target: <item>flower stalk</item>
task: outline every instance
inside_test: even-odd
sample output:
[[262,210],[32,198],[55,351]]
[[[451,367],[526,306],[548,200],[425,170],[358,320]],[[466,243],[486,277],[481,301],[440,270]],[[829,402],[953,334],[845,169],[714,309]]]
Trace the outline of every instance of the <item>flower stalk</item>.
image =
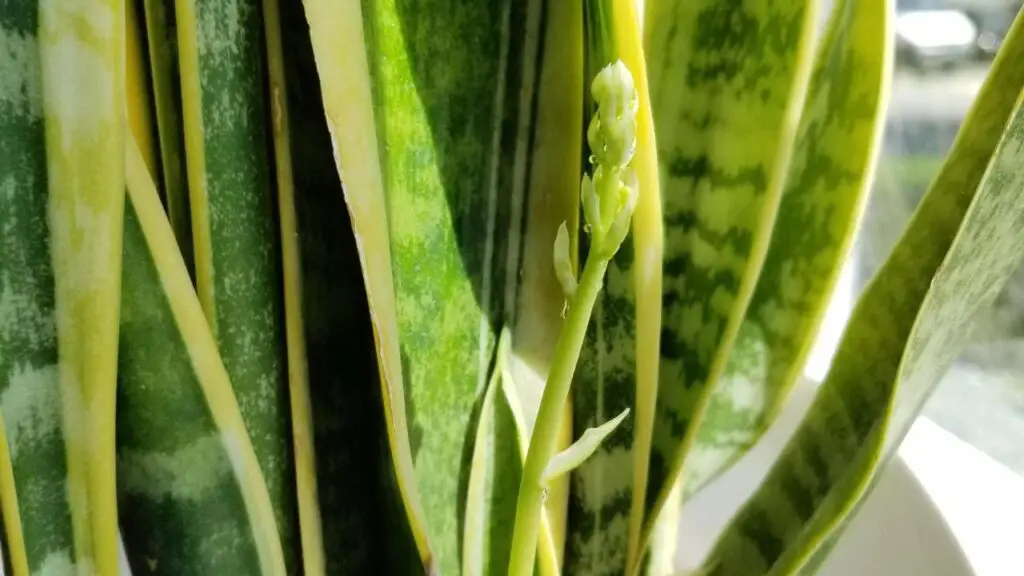
[[587,136],[591,151],[592,176],[584,176],[581,188],[585,230],[590,236],[590,251],[578,282],[571,267],[567,226],[562,224],[554,245],[555,272],[565,292],[567,303],[566,320],[556,345],[555,358],[546,383],[523,471],[518,496],[509,570],[510,576],[530,576],[533,572],[545,488],[543,479],[544,471],[554,454],[561,417],[592,314],[609,262],[618,250],[629,231],[638,196],[637,184],[630,165],[635,151],[638,100],[631,73],[620,60],[601,69],[590,88],[598,109],[588,128]]

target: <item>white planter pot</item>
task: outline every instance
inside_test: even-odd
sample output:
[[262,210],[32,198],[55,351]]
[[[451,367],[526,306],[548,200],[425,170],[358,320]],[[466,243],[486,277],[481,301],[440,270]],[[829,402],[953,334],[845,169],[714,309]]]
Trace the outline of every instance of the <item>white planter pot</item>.
[[[883,473],[883,477],[848,528],[819,572],[820,576],[976,576],[941,514],[901,458],[895,458]],[[758,445],[723,476],[696,495],[683,509],[676,562],[678,570],[697,568],[721,530],[759,484],[793,432],[813,398],[815,383],[805,380],[797,386],[787,407]]]

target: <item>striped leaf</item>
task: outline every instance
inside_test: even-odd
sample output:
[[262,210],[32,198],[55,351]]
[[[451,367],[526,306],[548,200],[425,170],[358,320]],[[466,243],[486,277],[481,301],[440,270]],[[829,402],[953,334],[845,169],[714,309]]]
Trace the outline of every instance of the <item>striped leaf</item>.
[[41,58],[43,105],[47,159],[48,213],[54,285],[54,320],[58,346],[57,369],[60,381],[58,402],[67,460],[66,494],[70,503],[75,555],[72,566],[84,571],[110,575],[117,572],[118,529],[116,515],[114,410],[116,391],[118,322],[121,281],[121,252],[124,200],[124,15],[120,2],[61,2],[48,0],[38,3],[38,53]]
[[4,574],[29,574],[28,556],[25,544],[24,535],[17,502],[17,493],[11,456],[8,447],[4,422],[0,416],[0,464],[0,496],[11,503],[2,509],[3,515],[0,519],[0,529],[4,536],[2,569]]
[[503,433],[511,428],[497,421],[505,414],[498,412],[495,399],[501,387],[501,380],[508,361],[509,346],[507,332],[502,334],[496,355],[495,367],[489,380],[480,406],[473,446],[472,462],[467,487],[462,544],[461,573],[469,575],[500,574],[507,571],[510,549],[509,533],[504,534],[494,529],[514,522],[517,490],[522,471],[515,435],[509,437]]
[[62,421],[55,316],[54,270],[52,266],[50,227],[47,215],[47,164],[43,113],[42,74],[38,40],[38,2],[31,0],[7,3],[0,13],[0,239],[0,432],[4,437],[0,445],[0,501],[4,530],[4,558],[15,576],[25,576],[49,569],[68,570],[75,562],[71,509],[66,488],[68,475],[64,425]]
[[[511,358],[510,332],[505,331],[499,340],[494,366],[480,406],[473,446],[472,464],[467,487],[462,554],[461,573],[469,575],[507,574],[509,564],[512,531],[516,510],[516,501],[529,439],[525,416],[508,365]],[[550,523],[546,514],[542,519],[541,535],[538,544],[537,573],[543,576],[555,576],[561,572]]]
[[644,539],[649,532],[693,448],[740,327],[766,253],[785,178],[811,67],[811,47],[818,3],[805,0],[657,0],[647,5],[645,30],[654,120],[657,131],[665,225],[664,288],[658,395],[647,486]]
[[1024,115],[1020,98],[1024,75],[1018,63],[1024,55],[1024,18],[1018,16],[943,166],[888,260],[870,283],[852,315],[829,372],[807,416],[762,485],[729,526],[709,556],[710,573],[723,575],[792,574],[804,568],[817,549],[825,553],[853,509],[863,500],[881,467],[894,453],[932,389],[970,335],[972,320],[991,304],[1024,255],[1024,204],[1019,193],[1024,184]]
[[865,204],[881,133],[890,81],[893,44],[888,0],[843,0],[835,4],[824,43],[819,48],[786,183],[765,261],[718,389],[714,393],[683,472],[685,494],[690,495],[748,450],[772,421],[801,372],[837,280]]
[[[155,118],[160,172],[157,180],[173,230],[188,267],[193,273],[193,256],[188,193],[186,183],[185,157],[181,119],[181,87],[179,75],[174,3],[163,0],[142,0],[142,9],[148,60],[148,76],[153,102],[152,114]],[[126,0],[126,6],[140,0]]]
[[292,447],[279,239],[268,155],[268,108],[265,101],[264,34],[259,0],[180,0],[176,3],[187,167],[195,244],[196,285],[200,300],[211,325],[264,474],[274,507],[289,573],[297,573],[299,542]]
[[[508,262],[519,262],[518,283],[507,285],[515,291],[505,297],[506,306],[515,303],[506,321],[511,325],[512,339],[508,382],[515,387],[506,396],[507,401],[520,407],[512,412],[521,413],[520,430],[522,450],[528,446],[564,317],[565,295],[555,273],[552,248],[560,225],[565,222],[568,229],[577,229],[583,131],[584,57],[583,50],[583,0],[561,0],[544,2],[543,59],[536,79],[538,104],[533,126],[525,125],[522,129],[532,134],[531,154],[517,161],[529,166],[527,185],[528,195],[523,201],[524,217],[520,247],[511,245]],[[543,532],[548,529],[557,558],[556,566],[561,566],[565,547],[570,478],[564,477],[549,484],[544,505],[546,511],[538,557],[543,567],[545,548]],[[565,405],[557,446],[562,449],[573,441],[571,399]],[[575,235],[570,235],[570,261],[577,266],[578,244]]]
[[[299,307],[305,353],[299,365],[289,360],[290,373],[306,368],[312,439],[303,440],[300,427],[293,425],[297,474],[301,473],[303,450],[312,450],[316,472],[316,500],[322,528],[324,573],[331,574],[410,574],[422,570],[402,505],[388,445],[370,321],[351,222],[346,211],[342,188],[335,166],[305,14],[300,3],[286,2],[280,4],[283,52],[286,56],[284,91],[279,98],[287,118],[294,184],[295,220],[298,254],[288,255],[286,208],[281,206],[282,249],[285,255],[285,298],[292,354],[296,354],[293,313]],[[307,524],[309,496],[299,479],[300,523]],[[303,528],[304,572],[315,575],[317,569],[307,554],[310,534]],[[292,393],[292,413],[303,409],[297,386]],[[290,293],[297,275],[302,300],[296,303]],[[288,270],[297,263],[300,271]]]
[[128,528],[124,533],[129,562],[134,573],[186,575],[191,574],[284,574],[285,565],[270,498],[226,371],[192,285],[166,216],[140,152],[132,143],[127,152],[129,207],[125,212],[124,281],[120,334],[117,416],[117,465],[121,523]]
[[[543,31],[543,59],[531,82],[536,84],[536,116],[532,123],[521,122],[517,128],[532,143],[529,151],[521,149],[514,162],[522,166],[516,170],[523,182],[522,215],[512,221],[522,220],[519,243],[509,243],[507,263],[519,262],[518,282],[506,283],[504,319],[512,326],[506,374],[500,378],[492,409],[481,404],[465,507],[463,555],[474,554],[472,562],[463,561],[463,574],[506,574],[508,558],[521,473],[559,331],[563,323],[565,296],[555,274],[552,247],[561,222],[575,223],[578,214],[579,154],[582,138],[583,49],[582,0],[535,3],[531,9],[546,21]],[[537,569],[543,575],[559,574],[564,552],[569,481],[565,476],[548,484],[538,544]],[[565,448],[571,441],[571,409],[566,404],[558,445]],[[471,532],[481,517],[491,518],[486,538],[476,540]],[[484,477],[479,494],[473,494],[474,478]]]
[[[472,464],[472,441],[475,435],[474,407],[483,397],[499,324],[504,323],[516,302],[526,208],[530,206],[536,114],[547,102],[538,100],[538,67],[551,47],[541,42],[547,2],[438,1],[414,6],[388,1],[369,4],[305,0],[328,120],[357,240],[377,342],[390,441],[407,510],[426,570],[453,574],[459,567],[465,493]],[[546,154],[552,162],[579,163],[579,149],[559,149]]]
[[319,507],[308,373],[303,306],[301,249],[291,144],[291,126],[282,31],[283,23],[279,0],[263,0],[267,60],[277,188],[281,248],[291,427],[294,456],[295,485],[302,556],[302,573],[311,576],[326,574],[326,563],[322,524]]
[[634,451],[648,452],[655,397],[660,313],[662,234],[657,160],[638,17],[633,0],[590,0],[586,1],[587,50],[587,79],[609,63],[621,59],[632,73],[639,96],[637,150],[632,163],[639,185],[640,197],[633,218],[632,232],[609,264],[604,289],[598,300],[573,383],[574,430],[577,437],[628,409],[636,411],[608,437],[594,455],[572,473],[572,488],[565,572],[569,574],[608,574],[625,572],[629,555],[635,554],[640,521],[629,512],[644,497],[633,488],[645,485],[646,461],[634,457]]
[[124,56],[125,68],[125,92],[127,127],[138,144],[147,168],[156,177],[159,173],[159,165],[157,157],[156,134],[153,115],[152,98],[148,77],[145,42],[145,24],[138,10],[135,0],[126,0],[124,4],[125,50]]

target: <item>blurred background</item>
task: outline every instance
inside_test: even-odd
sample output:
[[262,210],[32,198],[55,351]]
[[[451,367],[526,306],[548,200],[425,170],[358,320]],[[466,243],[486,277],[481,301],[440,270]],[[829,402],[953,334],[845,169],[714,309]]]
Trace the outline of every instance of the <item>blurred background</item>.
[[[834,341],[838,339],[851,303],[886,257],[936,173],[987,72],[992,59],[1022,4],[1022,0],[897,0],[896,44],[897,58],[883,146],[868,206],[849,267],[845,272],[821,342],[809,369],[812,376],[823,377]],[[992,311],[979,319],[973,340],[938,387],[923,415],[1022,475],[1024,470],[1024,395],[1024,271],[1022,267],[1002,293]]]

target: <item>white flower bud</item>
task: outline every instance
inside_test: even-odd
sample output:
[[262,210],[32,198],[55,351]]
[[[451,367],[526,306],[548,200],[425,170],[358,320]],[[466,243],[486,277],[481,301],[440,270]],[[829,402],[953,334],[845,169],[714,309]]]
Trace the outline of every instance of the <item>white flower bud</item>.
[[591,86],[593,98],[598,107],[597,112],[588,129],[588,141],[598,163],[613,168],[621,168],[626,166],[632,158],[636,144],[636,112],[638,100],[633,79],[627,67],[620,60],[603,68],[595,78]]
[[581,198],[585,220],[590,232],[592,250],[598,257],[609,259],[614,255],[630,230],[632,215],[638,199],[638,188],[635,175],[630,167],[636,148],[638,99],[631,73],[620,60],[602,69],[591,84],[592,96],[598,108],[588,127],[587,136],[592,153],[593,177],[584,176],[581,188]]

